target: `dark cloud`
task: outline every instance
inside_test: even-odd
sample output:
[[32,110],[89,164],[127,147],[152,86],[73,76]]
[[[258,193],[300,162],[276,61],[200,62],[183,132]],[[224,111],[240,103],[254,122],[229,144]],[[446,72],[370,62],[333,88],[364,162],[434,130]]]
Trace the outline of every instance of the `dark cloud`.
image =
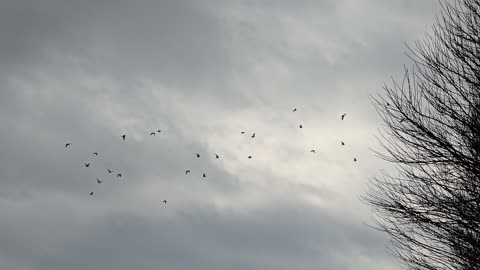
[[[220,95],[230,75],[229,54],[221,22],[216,14],[217,10],[214,5],[192,1],[155,1],[145,0],[133,2],[127,1],[64,1],[48,0],[46,1],[17,1],[3,4],[0,15],[2,27],[0,31],[2,38],[5,42],[0,55],[3,73],[18,73],[30,71],[41,72],[49,71],[58,72],[68,69],[80,69],[89,74],[111,77],[126,86],[131,80],[142,79],[154,79],[180,90],[191,92],[216,90]],[[132,89],[124,89],[130,93]]]
[[[11,221],[6,222],[4,240],[9,243],[8,247],[3,246],[1,250],[12,257],[28,269],[82,269],[86,268],[119,269],[131,269],[132,267],[182,269],[193,267],[200,269],[220,269],[226,267],[233,269],[289,269],[296,266],[306,269],[351,269],[352,264],[358,260],[357,256],[368,256],[382,264],[384,252],[378,244],[384,240],[375,232],[366,227],[345,223],[345,218],[337,217],[326,211],[299,204],[284,203],[246,212],[225,212],[207,208],[203,205],[182,210],[170,216],[168,208],[159,205],[156,214],[159,218],[146,217],[123,211],[98,216],[86,222],[77,222],[81,217],[74,213],[63,213],[56,207],[50,211],[64,215],[53,220],[29,212],[51,204],[42,199],[43,203],[27,210],[14,207],[17,212],[16,224]],[[38,226],[37,233],[31,231],[21,232],[26,223],[34,221]],[[350,259],[352,261],[338,261],[330,259],[337,256]],[[176,201],[172,200],[171,205],[175,208]]]

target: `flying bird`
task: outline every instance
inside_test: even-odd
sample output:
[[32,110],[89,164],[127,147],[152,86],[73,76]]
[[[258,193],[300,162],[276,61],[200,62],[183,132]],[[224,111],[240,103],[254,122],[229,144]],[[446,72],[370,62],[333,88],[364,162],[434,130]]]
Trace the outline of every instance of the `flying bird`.
[[198,159],[200,156],[197,152],[196,155]]
[[151,132],[150,135],[151,137],[152,135],[155,136],[156,135],[155,132]]
[[186,174],[190,173],[191,171],[190,170],[186,170],[185,173]]
[[98,152],[95,152],[92,154],[98,156]]
[[109,174],[113,172],[112,170],[108,169],[107,169]]
[[245,131],[242,131],[241,134],[245,134]]
[[216,153],[215,156],[217,160],[219,157]]
[[91,197],[93,194],[93,192],[90,192]]
[[70,146],[72,144],[70,143],[66,143],[65,146],[66,147]]
[[342,141],[341,140],[341,145],[344,146],[346,144]]
[[316,153],[315,150],[314,151],[313,149],[309,152]]
[[127,135],[122,135],[123,140],[125,140],[126,136]]
[[161,130],[157,130],[158,133],[161,133]]
[[167,200],[163,200],[163,201],[166,205],[167,201]]
[[252,133],[254,134],[250,137],[253,138],[255,137],[255,133]]
[[296,112],[297,110],[295,107],[294,110],[291,112]]
[[341,120],[344,120],[344,117],[348,114],[344,113],[345,114],[341,115]]
[[252,156],[248,156],[248,159],[252,159]]
[[118,175],[117,173],[117,178],[123,177],[121,176],[123,175],[119,173]]
[[96,179],[98,184],[102,183],[104,181],[102,181],[97,178],[98,179]]
[[90,163],[85,163],[85,167],[89,167],[90,165]]
[[203,175],[204,179],[206,176],[206,174],[204,172]]
[[352,160],[355,162],[357,162],[357,159],[355,158]]

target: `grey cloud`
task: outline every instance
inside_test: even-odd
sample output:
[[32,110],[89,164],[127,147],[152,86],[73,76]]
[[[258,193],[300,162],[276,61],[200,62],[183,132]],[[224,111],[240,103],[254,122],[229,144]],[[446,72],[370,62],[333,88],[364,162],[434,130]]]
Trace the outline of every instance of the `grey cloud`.
[[2,27],[1,31],[2,39],[7,41],[0,55],[6,73],[11,70],[22,72],[34,69],[49,69],[52,64],[76,66],[78,64],[89,73],[102,74],[113,77],[117,80],[132,79],[139,77],[152,78],[184,90],[195,91],[209,91],[212,86],[221,90],[229,73],[229,58],[222,31],[221,22],[217,17],[212,6],[195,1],[153,1],[145,0],[133,2],[127,1],[64,1],[49,0],[45,1],[17,1],[2,4],[0,14]]
[[[198,269],[222,269],[226,267],[233,269],[289,269],[295,266],[305,269],[350,269],[350,262],[330,260],[330,258],[340,255],[355,261],[357,256],[369,256],[381,262],[384,252],[375,242],[382,242],[380,235],[366,228],[346,224],[345,220],[325,211],[293,203],[280,203],[282,204],[246,213],[220,212],[199,206],[174,214],[174,219],[164,218],[156,220],[126,212],[117,212],[96,219],[89,223],[81,224],[74,224],[74,213],[67,214],[67,218],[59,218],[51,220],[34,215],[20,218],[21,224],[7,223],[4,239],[10,245],[6,250],[4,245],[2,251],[32,269],[82,269],[86,267],[108,269],[130,269],[135,266],[145,269],[163,268],[176,269],[186,269],[194,267]],[[17,227],[22,228],[29,221],[36,221],[41,236],[32,237],[33,231],[21,236]],[[170,211],[166,208],[159,207],[158,212]],[[57,238],[53,236],[58,234],[63,238]],[[30,213],[18,211],[23,215]]]

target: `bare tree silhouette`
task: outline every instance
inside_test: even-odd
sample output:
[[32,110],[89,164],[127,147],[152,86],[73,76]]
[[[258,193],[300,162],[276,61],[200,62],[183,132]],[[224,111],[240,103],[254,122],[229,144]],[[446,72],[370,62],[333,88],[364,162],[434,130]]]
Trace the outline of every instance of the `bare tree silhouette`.
[[457,0],[446,3],[442,1],[442,11],[431,34],[427,34],[425,42],[416,42],[415,48],[408,48],[408,54],[414,63],[411,72],[406,68],[402,83],[393,80],[391,85],[384,85],[385,96],[372,97],[372,101],[386,126],[378,139],[385,152],[373,151],[381,158],[395,165],[396,174],[382,172],[382,176],[371,179],[367,193],[361,199],[374,209],[373,227],[386,233],[391,239],[389,250],[399,261],[411,269],[480,269],[480,0]]

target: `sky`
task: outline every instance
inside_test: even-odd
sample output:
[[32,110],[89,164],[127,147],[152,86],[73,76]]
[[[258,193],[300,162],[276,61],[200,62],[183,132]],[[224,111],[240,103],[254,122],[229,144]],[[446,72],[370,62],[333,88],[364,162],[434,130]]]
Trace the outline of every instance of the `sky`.
[[275,1],[117,0],[2,0],[0,8],[0,270],[128,269],[213,270],[351,269],[360,270],[400,269],[398,263],[384,250],[388,240],[385,235],[369,227],[372,212],[358,199],[366,190],[368,181],[389,165],[377,158],[370,149],[381,150],[375,138],[382,124],[368,96],[381,93],[383,83],[402,76],[403,66],[411,63],[405,54],[406,46],[422,38],[435,21],[440,6],[437,0],[279,0]]

